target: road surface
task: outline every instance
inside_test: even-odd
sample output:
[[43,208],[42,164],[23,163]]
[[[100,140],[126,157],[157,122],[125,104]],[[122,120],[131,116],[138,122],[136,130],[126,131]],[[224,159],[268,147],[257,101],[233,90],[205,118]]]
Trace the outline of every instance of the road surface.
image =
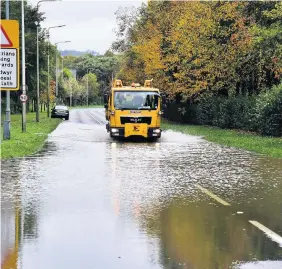
[[113,268],[127,269],[168,268],[211,269],[231,268],[246,269],[258,268],[275,269],[282,269],[282,161],[243,151],[221,146],[207,142],[199,137],[189,136],[170,131],[164,132],[160,141],[152,143],[114,142],[105,130],[104,109],[76,109],[71,111],[69,122],[64,120],[49,137],[44,149],[31,157],[2,161],[2,208],[1,227],[2,243],[1,258],[2,268],[33,269],[108,269]]

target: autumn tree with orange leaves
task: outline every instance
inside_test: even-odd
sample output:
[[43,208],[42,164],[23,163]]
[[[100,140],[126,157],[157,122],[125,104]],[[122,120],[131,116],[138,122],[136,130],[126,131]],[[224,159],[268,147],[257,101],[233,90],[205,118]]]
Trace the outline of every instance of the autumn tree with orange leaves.
[[[117,50],[121,49],[124,54],[124,61],[119,76],[128,81],[142,81],[146,78],[153,78],[156,85],[173,97],[177,94],[181,94],[184,100],[208,91],[218,92],[227,95],[245,92],[257,92],[267,85],[269,79],[269,74],[260,72],[260,69],[270,68],[268,60],[260,64],[257,55],[256,41],[254,28],[256,24],[255,20],[244,12],[249,3],[244,2],[223,2],[151,1],[148,6],[144,6],[127,20],[125,15],[118,17],[119,25],[123,32],[119,37],[123,37],[123,46],[119,47],[120,41],[115,43],[113,47]],[[272,62],[271,70],[274,69],[275,57]],[[127,23],[130,18],[134,23]],[[127,34],[124,33],[127,26]]]
[[160,1],[151,1],[137,10],[118,10],[117,15],[117,39],[112,48],[122,54],[122,63],[118,77],[127,84],[133,82],[143,83],[144,79],[153,79],[153,84],[168,95],[170,101],[164,115],[171,119],[191,123],[215,125],[224,128],[232,128],[250,130],[269,135],[282,136],[282,88],[281,84],[282,66],[282,2],[258,1]]

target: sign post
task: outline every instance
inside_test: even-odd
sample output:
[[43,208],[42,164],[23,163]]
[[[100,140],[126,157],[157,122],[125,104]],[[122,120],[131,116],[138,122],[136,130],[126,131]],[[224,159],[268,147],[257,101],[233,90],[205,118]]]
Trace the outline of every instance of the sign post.
[[[10,91],[15,91],[19,90],[19,34],[19,25],[18,21],[14,20],[0,20],[0,68],[0,91],[6,91],[6,116],[3,127],[4,133],[4,140],[10,140]],[[6,0],[6,17],[9,18],[9,4]]]
[[24,103],[26,102],[28,98],[27,95],[23,94],[21,94],[20,97],[21,102]]
[[[25,5],[25,1],[22,1],[21,4],[21,27],[22,39],[21,37],[22,44],[21,48],[22,52],[22,93],[24,95],[26,95],[26,73],[25,54],[25,10],[24,12]],[[26,132],[26,104],[24,101],[22,104],[22,132]]]

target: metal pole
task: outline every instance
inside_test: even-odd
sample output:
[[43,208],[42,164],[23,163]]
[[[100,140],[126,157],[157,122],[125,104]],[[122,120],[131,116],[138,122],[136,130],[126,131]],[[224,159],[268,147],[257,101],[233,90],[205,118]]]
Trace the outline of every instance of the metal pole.
[[49,47],[49,32],[48,35],[48,78],[47,93],[47,117],[49,117],[49,96],[50,84],[49,69],[50,62]]
[[62,55],[62,80],[64,77],[64,70],[63,72],[64,66],[64,59]]
[[39,122],[39,105],[40,101],[39,103],[40,98],[39,87],[39,42],[38,35],[39,25],[37,25],[37,96],[36,113],[36,122]]
[[71,87],[70,100],[70,107],[72,107],[72,89]]
[[87,69],[87,108],[88,106],[88,102],[89,88],[89,73]]
[[[4,135],[4,140],[10,140],[10,107],[10,90],[6,91],[6,116],[3,127]],[[9,20],[9,0],[6,0],[6,19]]]
[[57,105],[58,97],[58,69],[57,64],[58,66],[58,61],[57,57],[58,59],[57,54],[57,45],[56,47],[56,51],[55,49],[56,56],[55,54],[56,58],[55,56],[56,62],[55,64],[56,68],[55,66],[56,74],[55,73],[56,80],[56,103]]
[[[26,95],[26,78],[25,67],[26,69],[25,62],[25,30],[24,7],[25,1],[22,1],[22,86],[23,94]],[[26,102],[23,102],[22,107],[22,132],[26,132]]]

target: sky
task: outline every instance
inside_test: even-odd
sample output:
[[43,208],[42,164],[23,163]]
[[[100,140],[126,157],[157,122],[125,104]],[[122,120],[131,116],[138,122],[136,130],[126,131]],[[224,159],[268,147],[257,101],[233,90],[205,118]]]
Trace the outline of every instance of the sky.
[[[108,1],[86,0],[82,1],[76,0],[60,0],[62,1],[47,2],[41,2],[39,6],[39,11],[45,13],[46,20],[40,25],[44,28],[60,25],[66,25],[66,27],[50,29],[50,41],[53,43],[65,41],[72,41],[69,43],[62,43],[57,45],[59,50],[71,49],[83,51],[88,50],[93,50],[101,54],[103,54],[111,45],[115,38],[116,18],[115,13],[119,7],[129,7],[133,6],[137,7],[141,6],[142,2],[147,3],[147,0],[137,0],[133,1],[129,0],[120,1],[116,0]],[[28,0],[28,2],[34,6],[36,6],[39,0]]]

